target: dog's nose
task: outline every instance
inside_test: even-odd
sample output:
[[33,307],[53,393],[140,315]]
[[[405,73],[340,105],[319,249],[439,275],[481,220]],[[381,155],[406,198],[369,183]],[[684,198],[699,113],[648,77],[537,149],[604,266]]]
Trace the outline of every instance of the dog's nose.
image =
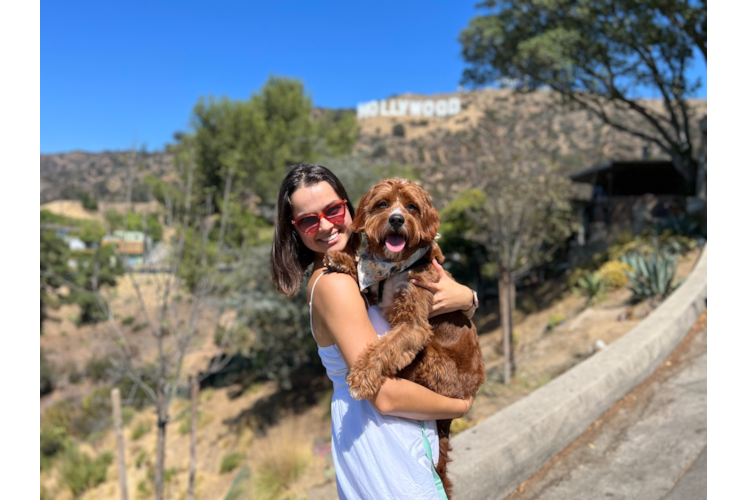
[[389,224],[394,227],[392,228],[397,228],[401,227],[404,223],[404,218],[402,215],[398,214],[392,214],[389,218]]

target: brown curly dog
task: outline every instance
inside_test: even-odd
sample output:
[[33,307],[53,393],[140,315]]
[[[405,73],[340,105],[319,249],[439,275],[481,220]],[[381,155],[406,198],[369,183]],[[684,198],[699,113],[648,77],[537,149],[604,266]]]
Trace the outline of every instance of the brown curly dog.
[[[358,358],[347,378],[352,396],[357,399],[368,399],[376,394],[386,377],[396,376],[413,381],[445,396],[464,399],[474,395],[485,380],[485,371],[477,333],[474,324],[459,311],[428,318],[433,302],[433,294],[426,289],[412,285],[410,279],[426,282],[437,282],[438,274],[431,263],[435,257],[440,264],[445,259],[435,240],[439,224],[439,213],[433,208],[429,194],[413,182],[396,178],[380,181],[361,200],[351,227],[354,232],[365,231],[368,246],[366,255],[378,262],[398,264],[412,258],[418,252],[426,252],[413,266],[386,279],[383,286],[378,283],[368,288],[367,297],[378,302],[384,316],[392,326],[390,332],[369,346]],[[439,459],[436,470],[444,485],[447,495],[451,495],[452,483],[447,477],[450,426],[452,419],[436,421],[439,440]],[[326,255],[324,263],[329,270],[349,274],[358,280],[356,262],[346,253],[332,252]]]

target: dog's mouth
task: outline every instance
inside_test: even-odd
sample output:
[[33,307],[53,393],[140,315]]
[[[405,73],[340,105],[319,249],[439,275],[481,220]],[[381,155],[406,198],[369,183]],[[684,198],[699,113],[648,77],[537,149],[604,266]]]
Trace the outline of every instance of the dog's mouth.
[[386,237],[385,244],[386,248],[393,253],[397,253],[401,252],[404,248],[406,244],[405,238],[401,235],[397,234],[391,234]]

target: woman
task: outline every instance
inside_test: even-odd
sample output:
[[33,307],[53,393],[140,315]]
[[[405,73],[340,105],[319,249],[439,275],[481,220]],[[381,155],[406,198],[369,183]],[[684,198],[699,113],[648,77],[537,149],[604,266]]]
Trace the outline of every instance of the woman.
[[[298,164],[293,167],[283,181],[279,194],[271,259],[273,281],[282,293],[290,297],[298,291],[304,271],[313,263],[307,298],[310,305],[310,323],[320,356],[334,387],[332,402],[332,448],[339,498],[344,499],[439,499],[444,497],[437,490],[432,466],[438,459],[438,441],[435,430],[435,420],[462,417],[469,409],[473,401],[445,397],[407,380],[388,378],[375,397],[360,402],[351,397],[345,380],[348,369],[367,346],[390,329],[376,305],[368,308],[357,284],[350,276],[326,272],[322,264],[324,254],[330,251],[346,251],[354,257],[362,238],[350,230],[354,208],[338,178],[326,168],[318,165]],[[461,309],[471,317],[475,309],[472,291],[448,278],[438,263],[434,263],[440,271],[439,283],[415,283],[434,292],[433,315]],[[431,448],[432,462],[427,456],[427,443]],[[425,421],[425,433],[418,421]]]

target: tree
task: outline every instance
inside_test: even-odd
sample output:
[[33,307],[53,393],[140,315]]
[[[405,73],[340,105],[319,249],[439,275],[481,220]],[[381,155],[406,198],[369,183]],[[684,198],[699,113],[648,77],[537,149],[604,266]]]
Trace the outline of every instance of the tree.
[[226,204],[241,201],[246,210],[256,205],[267,220],[271,220],[278,186],[284,177],[288,166],[301,161],[312,161],[322,155],[335,156],[349,153],[357,137],[357,123],[353,111],[320,110],[314,120],[311,98],[305,93],[303,83],[297,80],[271,76],[260,92],[245,101],[232,100],[226,97],[216,98],[201,98],[194,108],[191,121],[192,133],[179,135],[175,149],[187,147],[194,151],[196,165],[194,203],[203,205],[207,193],[230,193],[230,199],[226,200],[219,196],[214,197],[217,212],[222,212]]
[[[200,328],[205,328],[205,315],[224,291],[220,270],[221,266],[234,261],[235,254],[226,252],[222,241],[215,242],[214,247],[209,247],[210,219],[213,215],[212,194],[207,195],[203,206],[195,206],[192,197],[195,167],[194,152],[183,148],[175,158],[176,185],[162,191],[167,210],[166,221],[175,232],[165,263],[168,271],[158,274],[138,275],[131,269],[126,269],[126,275],[135,290],[139,306],[148,328],[156,341],[156,362],[152,373],[134,366],[130,337],[116,319],[114,312],[101,289],[96,287],[89,291],[78,283],[69,283],[72,293],[89,293],[112,337],[117,350],[109,359],[115,373],[130,380],[155,406],[157,417],[157,436],[155,480],[155,498],[162,500],[165,477],[165,451],[170,408],[179,388],[185,384],[182,368],[185,356],[194,344]],[[196,383],[223,367],[231,358],[213,360],[207,370],[195,379]],[[147,282],[155,282],[154,299],[145,299],[143,289]],[[195,267],[189,276],[195,281],[186,286],[184,266]],[[128,212],[121,220],[124,224],[131,220],[132,213]],[[226,349],[232,336],[225,335],[226,342],[219,347]],[[189,300],[183,300],[182,293],[190,294]],[[175,193],[181,194],[175,200],[170,196]],[[123,257],[117,255],[120,266]],[[152,214],[144,214],[145,220]],[[132,192],[128,185],[127,194]],[[222,218],[229,216],[227,211]]]
[[[693,49],[697,47],[706,62],[706,5],[705,1],[671,0],[661,2],[650,0],[552,0],[541,2],[530,0],[510,1],[488,0],[479,5],[489,13],[474,17],[460,35],[463,59],[470,65],[463,73],[463,83],[484,84],[499,80],[523,92],[549,86],[567,102],[592,113],[614,128],[654,143],[671,156],[674,164],[690,186],[694,186],[697,164],[694,132],[696,124],[687,100],[701,85],[700,81],[688,81],[686,70],[696,56]],[[661,105],[652,105],[636,98],[643,88],[652,89],[662,98]]]
[[96,247],[91,253],[80,253],[75,255],[76,268],[69,279],[70,291],[66,301],[80,305],[79,324],[88,324],[103,321],[107,317],[101,310],[107,306],[102,303],[103,298],[99,292],[103,286],[115,287],[117,282],[117,277],[124,274],[124,265],[116,256],[113,246],[108,245]]
[[47,315],[48,309],[58,307],[59,301],[58,289],[63,285],[63,281],[59,277],[68,275],[67,263],[69,256],[69,251],[67,245],[60,239],[56,238],[54,231],[42,229],[40,232],[40,332]]
[[469,187],[443,211],[442,222],[449,238],[459,231],[459,240],[451,242],[453,247],[463,247],[471,252],[467,259],[484,254],[489,264],[485,266],[498,281],[505,357],[504,382],[508,384],[515,366],[512,341],[512,317],[516,281],[536,266],[547,262],[572,234],[573,218],[569,200],[569,180],[557,173],[552,159],[554,155],[543,142],[538,140],[539,135],[528,134],[524,128],[538,128],[543,124],[544,111],[527,120],[519,120],[516,114],[488,111],[476,127],[455,138],[462,146],[449,148],[451,163],[459,165]]

